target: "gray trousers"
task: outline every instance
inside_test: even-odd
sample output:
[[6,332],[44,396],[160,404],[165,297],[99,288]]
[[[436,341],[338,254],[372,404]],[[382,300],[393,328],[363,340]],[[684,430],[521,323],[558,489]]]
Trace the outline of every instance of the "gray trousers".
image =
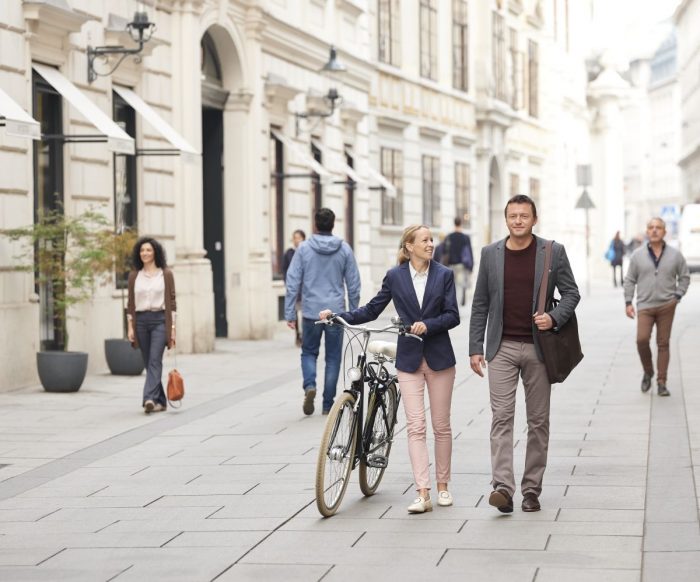
[[525,394],[528,430],[524,472],[521,483],[522,494],[533,493],[539,496],[542,489],[542,481],[547,462],[551,385],[548,380],[544,363],[538,360],[534,344],[504,340],[501,344],[496,355],[488,365],[488,373],[492,414],[492,423],[490,436],[492,469],[492,487],[506,489],[511,496],[515,493],[515,484],[513,466],[513,432],[516,392],[519,376],[522,377]]
[[165,311],[144,311],[136,313],[136,321],[135,330],[146,370],[146,379],[143,391],[143,404],[148,400],[167,406],[167,401],[162,382],[163,356],[166,345]]

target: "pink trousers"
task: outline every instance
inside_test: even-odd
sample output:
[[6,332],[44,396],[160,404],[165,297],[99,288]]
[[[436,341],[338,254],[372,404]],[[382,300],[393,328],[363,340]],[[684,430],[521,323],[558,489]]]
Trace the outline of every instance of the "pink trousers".
[[424,400],[424,388],[427,383],[435,446],[436,478],[437,483],[449,483],[451,475],[452,434],[450,419],[452,394],[456,372],[455,367],[439,371],[432,371],[424,359],[419,368],[413,373],[398,371],[398,380],[407,421],[408,449],[417,489],[430,488],[429,459],[426,437],[426,420]]

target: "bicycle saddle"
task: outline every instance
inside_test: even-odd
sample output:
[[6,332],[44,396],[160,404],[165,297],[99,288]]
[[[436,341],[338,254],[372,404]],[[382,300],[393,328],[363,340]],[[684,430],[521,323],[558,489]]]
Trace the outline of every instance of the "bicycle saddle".
[[397,348],[397,344],[393,342],[377,340],[375,340],[368,343],[367,351],[373,354],[377,355],[381,354],[391,358],[395,359],[396,355]]

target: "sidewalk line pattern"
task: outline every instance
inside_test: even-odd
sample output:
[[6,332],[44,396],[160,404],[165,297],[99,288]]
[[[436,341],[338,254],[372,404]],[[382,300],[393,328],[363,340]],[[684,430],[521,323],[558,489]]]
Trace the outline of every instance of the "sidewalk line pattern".
[[218,398],[200,404],[192,408],[169,414],[146,425],[126,431],[120,434],[8,479],[0,483],[0,500],[9,499],[103,458],[120,452],[165,432],[178,428],[276,388],[298,370],[288,370],[275,377],[269,378]]

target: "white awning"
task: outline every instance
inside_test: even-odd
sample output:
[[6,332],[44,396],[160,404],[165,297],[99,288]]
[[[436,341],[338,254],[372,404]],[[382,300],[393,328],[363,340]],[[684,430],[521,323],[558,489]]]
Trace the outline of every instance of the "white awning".
[[393,198],[396,197],[397,193],[395,186],[384,176],[379,172],[375,170],[370,166],[368,166],[368,173],[373,181],[378,182],[381,188],[385,190],[388,196]]
[[[341,171],[345,174],[354,182],[359,186],[366,185],[367,181],[359,176],[355,170],[344,161],[344,158],[341,166],[342,170]],[[324,159],[328,160],[332,156],[330,156],[326,147],[319,141],[315,139],[310,140],[314,146],[322,152]]]
[[[138,95],[130,89],[122,87],[113,84],[113,90],[119,95],[150,125],[173,146],[173,150],[159,149],[156,151],[161,154],[174,153],[179,153],[182,157],[183,161],[195,161],[200,154],[196,149],[149,105]],[[139,153],[148,154],[150,150],[138,150]]]
[[113,152],[133,155],[135,151],[134,140],[125,132],[106,114],[71,82],[55,68],[34,63],[32,68],[38,73],[50,84],[84,117],[100,131],[100,135],[107,143],[109,149]]
[[40,124],[35,120],[6,93],[0,87],[0,126],[5,126],[7,134],[19,137],[35,139],[40,139]]
[[324,182],[332,179],[332,175],[329,171],[313,158],[311,154],[304,151],[287,136],[271,128],[271,134],[277,139],[283,143],[284,145],[297,160],[297,161],[306,166],[321,177]]

